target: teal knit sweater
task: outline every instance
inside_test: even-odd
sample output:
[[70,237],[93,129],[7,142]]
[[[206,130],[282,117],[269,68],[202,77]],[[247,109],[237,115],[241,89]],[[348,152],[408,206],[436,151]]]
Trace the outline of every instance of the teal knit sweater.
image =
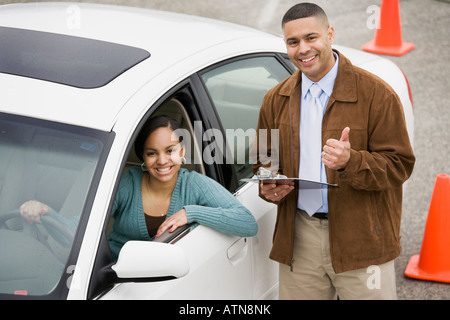
[[[227,190],[218,183],[210,178],[195,172],[190,172],[184,169],[180,169],[175,187],[173,192],[167,217],[184,208],[187,214],[188,223],[195,222],[215,229],[225,233],[244,237],[253,236],[257,233],[258,227],[253,215]],[[146,225],[142,202],[141,184],[143,176],[142,170],[138,167],[133,167],[123,176],[115,200],[112,215],[115,220],[112,231],[109,235],[109,242],[114,259],[116,260],[123,245],[130,240],[152,240],[148,233]]]

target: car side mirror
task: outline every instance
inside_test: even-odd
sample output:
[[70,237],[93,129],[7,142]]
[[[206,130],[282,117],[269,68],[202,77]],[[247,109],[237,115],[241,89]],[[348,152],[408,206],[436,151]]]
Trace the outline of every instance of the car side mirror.
[[188,273],[190,269],[186,253],[182,248],[176,245],[164,243],[160,243],[148,241],[128,241],[121,250],[116,264],[111,267],[116,273],[118,278],[122,280],[135,280],[151,281],[151,278],[171,277],[178,278],[182,277]]

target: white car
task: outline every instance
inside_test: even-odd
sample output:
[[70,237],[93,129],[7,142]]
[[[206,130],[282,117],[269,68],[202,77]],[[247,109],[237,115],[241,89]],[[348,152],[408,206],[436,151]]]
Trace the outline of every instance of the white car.
[[[252,175],[249,148],[253,138],[260,106],[265,92],[295,71],[285,52],[285,46],[281,38],[245,27],[199,17],[133,8],[76,3],[37,3],[0,6],[0,298],[85,299],[274,299],[278,293],[278,264],[269,259],[277,207],[258,198],[258,185],[239,181]],[[117,262],[113,262],[108,243],[111,208],[121,176],[130,166],[140,165],[131,147],[141,127],[151,116],[164,113],[176,118],[192,136],[187,167],[207,175],[218,181],[237,197],[254,215],[260,229],[255,237],[243,238],[227,235],[204,226],[189,229],[171,243],[131,241],[124,246]],[[401,70],[386,59],[356,50],[336,47],[358,65],[376,73],[392,85],[402,99],[412,140],[413,113],[408,84]],[[19,206],[32,199],[46,203],[59,213],[60,219],[43,216],[42,224],[29,224],[20,217]]]

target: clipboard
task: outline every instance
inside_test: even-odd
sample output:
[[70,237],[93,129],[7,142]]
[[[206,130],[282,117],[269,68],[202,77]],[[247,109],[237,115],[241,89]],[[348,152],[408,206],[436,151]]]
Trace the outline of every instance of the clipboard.
[[245,182],[262,183],[266,184],[289,185],[293,185],[297,189],[320,189],[323,187],[329,187],[333,188],[340,187],[336,184],[333,184],[321,182],[306,180],[298,178],[277,177],[271,178],[265,178],[256,176],[252,178],[240,179],[240,181]]
[[297,189],[320,189],[323,187],[338,187],[338,184],[332,184],[315,181],[308,180],[297,178],[289,178],[283,175],[278,174],[274,174],[269,170],[261,166],[258,170],[258,174],[253,176],[252,178],[240,179],[240,181],[245,182],[262,183],[266,184],[289,185],[293,185]]

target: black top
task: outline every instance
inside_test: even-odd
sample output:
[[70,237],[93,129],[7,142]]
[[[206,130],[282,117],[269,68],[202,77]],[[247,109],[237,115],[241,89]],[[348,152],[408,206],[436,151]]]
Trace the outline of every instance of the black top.
[[166,218],[166,216],[152,216],[145,214],[145,219],[147,227],[148,232],[150,237],[154,237],[159,227],[164,221]]

